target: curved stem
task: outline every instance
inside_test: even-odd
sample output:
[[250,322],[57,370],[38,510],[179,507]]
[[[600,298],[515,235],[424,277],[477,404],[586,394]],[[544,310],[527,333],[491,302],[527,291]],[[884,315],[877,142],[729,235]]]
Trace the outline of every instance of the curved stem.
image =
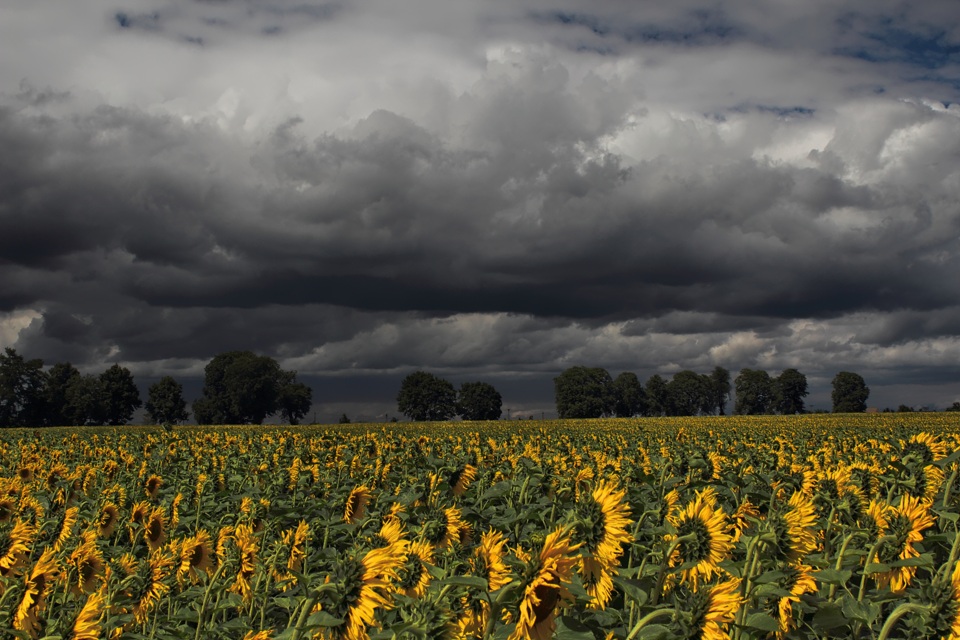
[[630,632],[626,639],[627,640],[633,640],[645,626],[655,619],[669,615],[674,615],[676,611],[672,608],[656,609],[640,619]]
[[913,603],[903,603],[896,608],[885,621],[879,635],[878,640],[886,640],[892,631],[897,621],[905,615],[912,612],[921,613],[930,611],[931,607],[928,605],[924,605]]
[[688,542],[693,540],[697,537],[695,533],[691,533],[684,536],[678,537],[672,540],[671,543],[663,557],[658,571],[656,584],[651,603],[654,607],[658,604],[662,589],[663,582],[670,559],[673,553],[680,544],[684,542]]
[[862,602],[865,589],[866,579],[868,574],[866,569],[872,562],[879,549],[881,544],[895,540],[894,536],[886,535],[888,536],[883,536],[872,546],[867,555],[865,561],[859,589],[858,593],[857,602]]

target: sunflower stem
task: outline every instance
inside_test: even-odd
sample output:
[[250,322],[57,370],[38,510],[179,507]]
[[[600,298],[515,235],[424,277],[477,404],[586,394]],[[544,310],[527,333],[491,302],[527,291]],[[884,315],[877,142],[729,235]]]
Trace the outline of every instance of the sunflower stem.
[[877,540],[869,551],[865,559],[864,566],[864,570],[861,577],[857,600],[858,603],[862,602],[865,590],[866,580],[868,574],[866,569],[872,562],[881,545],[895,540],[895,536],[887,535]]
[[955,536],[948,559],[941,569],[943,579],[949,576],[957,557],[958,547],[958,542],[960,542],[960,532],[955,530]]
[[664,608],[655,610],[640,619],[632,629],[626,639],[627,640],[633,640],[647,624],[658,618],[668,615],[674,616],[676,613],[675,609],[671,608]]
[[944,488],[944,494],[942,502],[942,508],[947,508],[949,500],[953,483],[956,479],[960,466],[954,465],[953,470]]
[[[847,547],[853,539],[859,536],[867,535],[866,531],[855,531],[845,537],[840,547],[834,567],[838,571],[842,570],[842,565]],[[829,589],[828,600],[832,600],[834,598],[836,591],[836,584],[832,584]]]
[[885,621],[878,636],[878,640],[886,640],[892,631],[898,620],[902,617],[910,613],[923,613],[931,611],[931,606],[914,603],[903,603],[896,608]]
[[203,621],[207,604],[213,586],[221,574],[225,566],[225,562],[221,561],[216,571],[210,579],[204,592],[204,596],[202,600],[200,609],[198,613],[197,622],[197,628],[195,636],[195,640],[200,640],[203,627]]
[[658,604],[662,589],[663,581],[671,558],[673,553],[680,544],[692,541],[696,539],[696,533],[692,533],[673,539],[661,561],[657,576],[654,592],[650,603],[654,606]]

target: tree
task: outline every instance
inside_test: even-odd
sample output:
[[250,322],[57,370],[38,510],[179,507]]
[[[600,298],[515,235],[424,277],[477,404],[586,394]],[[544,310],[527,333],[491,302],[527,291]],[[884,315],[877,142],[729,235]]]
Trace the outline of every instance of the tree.
[[100,377],[90,374],[78,376],[71,379],[68,385],[66,395],[67,402],[66,409],[66,414],[69,424],[76,425],[102,425],[106,423],[107,417],[107,395]]
[[[288,384],[295,384],[295,373],[284,372],[276,361],[266,356],[259,356],[250,351],[231,351],[216,355],[205,368],[205,380],[201,398],[193,403],[194,416],[199,424],[261,424],[267,416],[283,409],[280,404],[281,387]],[[293,409],[303,405],[291,404]],[[302,389],[295,394],[302,396]]]
[[43,392],[45,384],[42,359],[26,360],[13,349],[8,347],[0,357],[0,427],[39,426],[42,422],[44,405]]
[[613,381],[613,389],[615,398],[614,413],[617,417],[631,417],[645,414],[647,404],[645,391],[636,374],[629,372],[622,372]]
[[666,415],[668,409],[669,397],[667,383],[659,374],[653,374],[647,381],[645,387],[645,394],[647,401],[647,414],[654,417]]
[[282,419],[286,424],[296,425],[307,415],[312,405],[312,389],[305,384],[296,381],[296,372],[288,371],[282,371],[280,385],[278,392],[277,405]]
[[605,369],[577,366],[566,369],[554,379],[556,406],[560,418],[595,418],[614,413],[615,397],[612,378]]
[[101,374],[100,378],[105,396],[104,417],[107,423],[111,425],[123,425],[129,423],[134,413],[142,404],[139,391],[135,384],[131,371],[115,363]]
[[456,414],[457,395],[454,387],[450,382],[430,373],[422,371],[417,371],[408,375],[403,379],[397,399],[399,411],[414,421],[440,421],[447,420]]
[[802,414],[805,410],[804,399],[808,394],[808,386],[806,376],[794,368],[787,368],[775,380],[775,408],[778,413],[785,415]]
[[711,386],[713,394],[713,406],[717,411],[718,415],[725,415],[725,408],[731,391],[730,372],[726,369],[720,366],[716,366],[710,376]]
[[49,426],[66,426],[74,423],[71,418],[68,405],[67,392],[70,383],[81,376],[80,372],[69,362],[55,363],[47,372],[44,393],[44,425]]
[[667,396],[667,414],[677,416],[691,416],[709,412],[712,405],[713,395],[712,385],[709,377],[698,374],[690,370],[684,370],[675,374],[671,380],[666,386]]
[[869,396],[869,389],[866,385],[864,379],[858,374],[846,371],[840,371],[832,380],[832,400],[834,413],[847,413],[864,412],[866,408],[866,401]]
[[189,414],[186,409],[186,403],[182,394],[182,385],[170,376],[165,376],[148,388],[148,399],[145,406],[150,420],[155,424],[176,424],[188,420]]
[[735,413],[743,415],[757,415],[771,413],[774,406],[774,387],[773,380],[766,371],[743,368],[734,383],[736,392]]
[[502,396],[491,384],[484,382],[466,382],[461,384],[457,399],[456,412],[465,420],[498,420],[502,413]]

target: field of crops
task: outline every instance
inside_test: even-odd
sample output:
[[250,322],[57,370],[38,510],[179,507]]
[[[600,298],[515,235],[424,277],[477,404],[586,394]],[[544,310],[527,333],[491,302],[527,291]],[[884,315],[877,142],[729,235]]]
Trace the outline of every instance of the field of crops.
[[960,414],[885,414],[881,415],[362,425],[304,427],[114,428],[0,431],[0,637],[236,639],[495,638],[499,639],[754,638],[960,638],[960,472]]

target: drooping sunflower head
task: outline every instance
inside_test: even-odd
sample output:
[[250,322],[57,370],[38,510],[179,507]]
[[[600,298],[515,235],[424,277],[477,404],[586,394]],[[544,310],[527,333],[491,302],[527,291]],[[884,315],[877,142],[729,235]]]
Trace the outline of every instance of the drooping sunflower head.
[[424,522],[421,535],[433,547],[439,549],[446,549],[459,540],[461,527],[467,524],[462,520],[460,510],[454,506],[445,508],[435,508],[429,518]]
[[77,615],[72,626],[71,640],[100,640],[102,631],[101,626],[106,607],[105,597],[100,593],[94,592],[89,594],[84,605]]
[[741,599],[739,593],[740,579],[735,578],[710,585],[696,591],[684,586],[674,590],[672,595],[675,609],[679,612],[674,619],[679,628],[674,630],[675,637],[693,640],[728,640],[730,628],[741,605]]
[[791,497],[785,508],[780,510],[768,517],[771,529],[775,537],[777,557],[787,559],[791,561],[798,561],[817,548],[816,528],[816,512],[813,503],[807,495],[800,491],[796,491]]
[[794,618],[793,603],[799,602],[801,596],[807,593],[816,593],[818,588],[810,566],[789,564],[782,569],[785,576],[780,583],[781,588],[790,594],[777,599],[777,616],[779,627],[777,634],[778,638],[784,638],[797,626]]
[[145,484],[145,494],[151,501],[156,499],[160,489],[164,483],[162,477],[158,475],[150,475]]
[[142,561],[138,568],[140,575],[139,587],[134,608],[134,619],[137,624],[143,624],[160,601],[170,590],[168,579],[172,576],[175,563],[173,557],[164,550],[151,554],[148,560]]
[[357,551],[340,557],[334,565],[330,580],[336,587],[322,594],[320,602],[322,609],[343,621],[339,626],[330,628],[330,636],[339,639],[361,640],[368,637],[367,629],[373,623],[377,610],[389,608],[392,604],[390,585],[396,582],[399,568],[403,565],[405,558],[392,553],[389,548],[371,549],[362,555]]
[[17,574],[26,563],[33,541],[37,534],[36,527],[25,521],[19,520],[12,526],[5,524],[0,527],[0,577],[10,578]]
[[738,542],[744,533],[748,531],[754,526],[754,522],[760,518],[760,513],[758,508],[748,498],[744,498],[731,516],[732,524],[732,531],[731,535],[734,543]]
[[104,574],[105,566],[104,556],[96,543],[96,535],[85,535],[83,542],[74,549],[69,558],[69,563],[76,572],[76,582],[71,588],[75,595],[81,593],[92,593],[98,586]]
[[119,520],[119,509],[113,502],[107,502],[101,507],[97,521],[97,527],[98,535],[102,538],[111,538]]
[[10,522],[16,512],[16,501],[11,497],[4,496],[0,495],[0,524],[4,524]]
[[365,515],[367,506],[371,498],[370,490],[365,485],[361,485],[352,489],[349,494],[344,509],[344,521],[351,524],[355,524],[362,520]]
[[475,478],[478,470],[473,465],[465,464],[454,470],[449,476],[448,481],[454,495],[459,496],[464,494],[467,490],[470,484]]
[[487,582],[489,592],[495,591],[506,585],[510,578],[510,570],[505,561],[505,548],[507,540],[501,532],[491,530],[482,534],[479,545],[475,548],[471,563],[472,575],[484,578]]
[[902,482],[903,489],[907,494],[920,499],[928,504],[932,503],[939,492],[944,482],[944,472],[938,467],[932,464],[927,466],[913,465],[906,466],[906,477]]
[[152,510],[144,526],[144,538],[151,552],[155,551],[162,546],[166,539],[166,520],[164,511],[160,506]]
[[[923,540],[923,531],[933,525],[934,521],[927,504],[920,499],[909,495],[903,495],[898,505],[889,508],[886,516],[888,525],[885,533],[891,540],[880,542],[876,556],[878,563],[889,565],[894,562],[919,557],[919,552],[914,545]],[[917,566],[893,566],[889,570],[873,574],[880,588],[888,586],[893,593],[902,593],[910,583],[917,570]]]
[[179,565],[177,571],[177,580],[182,580],[188,577],[191,581],[196,582],[199,578],[199,572],[209,573],[213,565],[213,553],[211,536],[206,530],[199,530],[196,535],[186,538],[180,545]]
[[921,587],[921,601],[930,607],[928,615],[923,617],[924,626],[922,638],[945,638],[952,640],[960,637],[960,565],[957,565],[948,581],[937,576],[928,584]]
[[39,619],[46,606],[46,599],[54,585],[60,573],[56,560],[53,549],[48,547],[37,561],[27,576],[21,601],[14,614],[13,625],[14,629],[25,632],[32,638],[36,638],[40,629]]
[[546,535],[539,554],[527,560],[527,568],[523,577],[524,589],[516,616],[516,631],[510,638],[533,638],[539,640],[546,640],[552,637],[556,625],[555,618],[558,606],[572,602],[572,595],[568,588],[577,559],[573,554],[579,547],[570,540],[569,532],[559,528]]
[[676,544],[670,560],[671,566],[685,565],[689,567],[680,571],[681,581],[687,583],[693,591],[697,590],[700,583],[707,580],[720,571],[719,563],[728,558],[733,548],[732,536],[727,533],[729,526],[726,515],[722,509],[715,509],[703,493],[697,493],[694,499],[683,508],[673,512],[669,519],[676,530],[676,534],[669,534],[666,538],[668,542]]
[[930,465],[946,457],[947,451],[947,445],[936,436],[925,432],[921,432],[911,436],[906,444],[902,444],[901,455],[901,459],[906,465],[912,460],[919,462],[920,466],[924,466]]
[[883,536],[889,525],[887,518],[889,507],[885,504],[875,500],[871,500],[858,522],[861,527],[867,530],[870,544],[878,540]]

